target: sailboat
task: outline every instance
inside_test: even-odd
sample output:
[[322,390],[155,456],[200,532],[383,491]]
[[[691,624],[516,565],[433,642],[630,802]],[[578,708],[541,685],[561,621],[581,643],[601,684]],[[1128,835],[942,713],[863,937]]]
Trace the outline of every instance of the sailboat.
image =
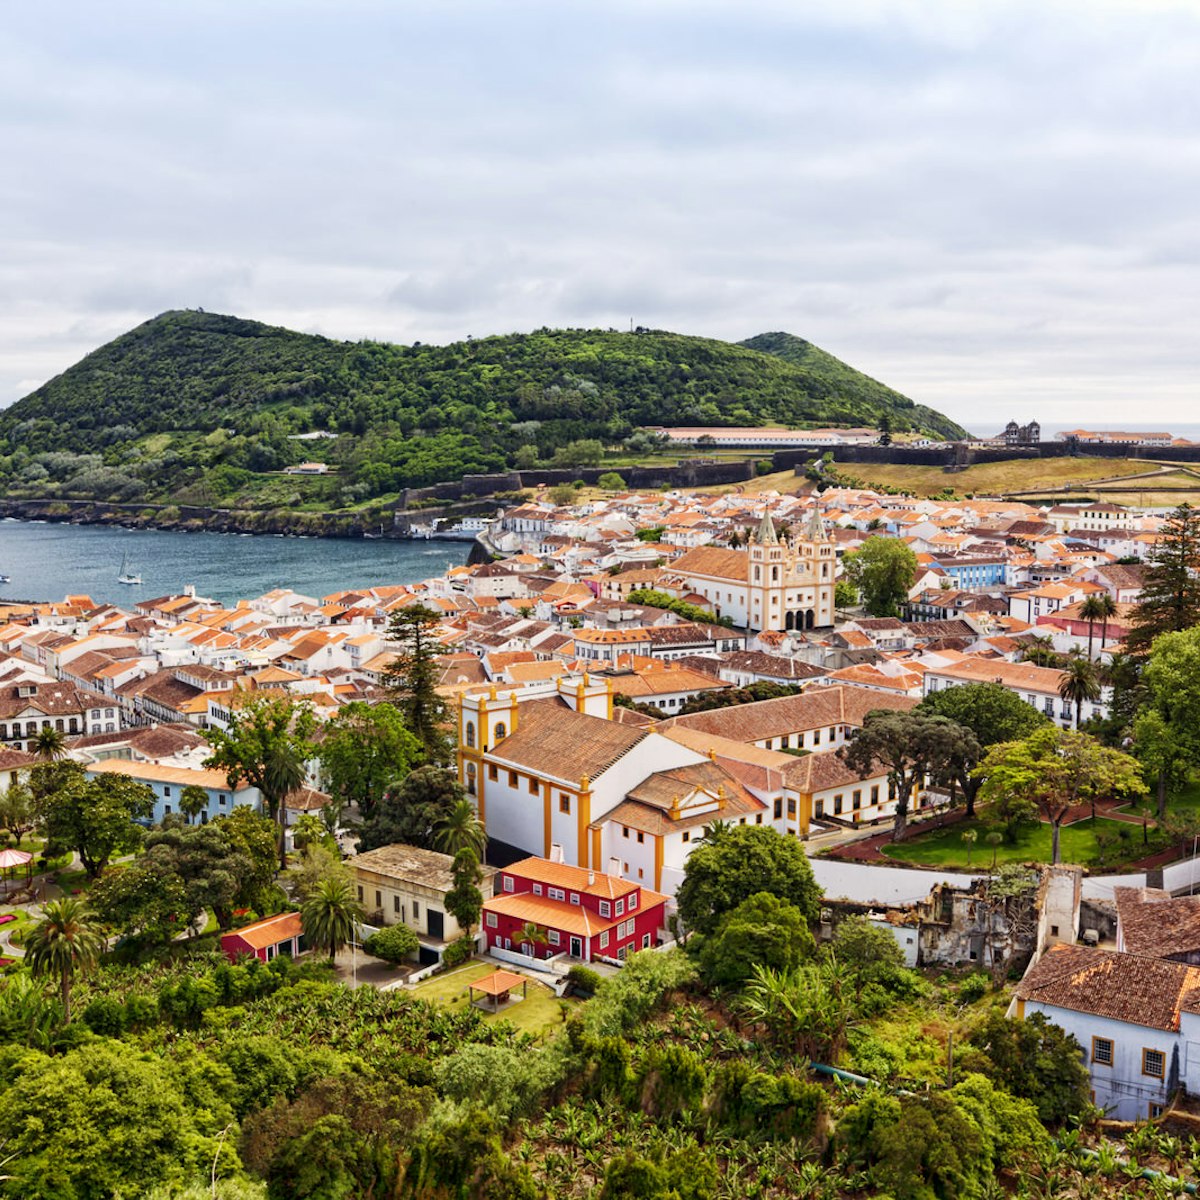
[[130,585],[140,585],[143,579],[139,573],[134,572],[129,562],[129,558],[127,552],[123,556],[120,572],[117,578],[118,583]]

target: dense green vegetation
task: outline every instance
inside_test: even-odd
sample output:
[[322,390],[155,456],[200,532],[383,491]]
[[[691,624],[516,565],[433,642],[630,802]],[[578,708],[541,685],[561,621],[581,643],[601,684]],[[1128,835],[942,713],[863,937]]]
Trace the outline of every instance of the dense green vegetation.
[[[798,339],[764,334],[770,345],[742,346],[659,331],[541,330],[437,346],[333,341],[233,317],[188,310],[164,313],[98,349],[0,415],[0,482],[10,494],[255,506],[344,506],[477,471],[542,464],[578,465],[596,459],[596,446],[648,451],[638,427],[650,424],[876,424],[885,414],[892,429],[953,436],[960,428]],[[270,474],[312,458],[329,463],[330,475],[300,480]],[[306,441],[293,437],[316,430],[337,436]]]

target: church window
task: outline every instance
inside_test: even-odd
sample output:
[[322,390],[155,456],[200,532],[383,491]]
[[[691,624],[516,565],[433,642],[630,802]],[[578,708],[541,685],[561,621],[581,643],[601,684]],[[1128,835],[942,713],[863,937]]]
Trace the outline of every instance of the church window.
[[779,580],[779,566],[772,566],[772,582],[777,583]]
[[507,729],[505,723],[501,722],[496,725],[495,730],[495,740],[498,742],[507,736]]
[[467,748],[474,748],[476,744],[476,734],[474,722],[468,721],[465,725],[465,740]]

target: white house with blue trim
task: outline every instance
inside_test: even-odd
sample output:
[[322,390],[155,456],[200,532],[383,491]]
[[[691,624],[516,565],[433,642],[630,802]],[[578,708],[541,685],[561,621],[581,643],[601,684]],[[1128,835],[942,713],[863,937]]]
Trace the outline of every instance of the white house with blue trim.
[[1200,1092],[1200,967],[1150,956],[1068,944],[1056,945],[1031,967],[1015,992],[1014,1015],[1024,1020],[1038,1012],[1078,1040],[1091,1078],[1093,1101],[1113,1119],[1130,1122],[1159,1116],[1179,1089]]
[[192,786],[201,787],[209,798],[204,809],[190,820],[194,823],[203,824],[216,817],[229,814],[236,807],[249,806],[257,812],[262,811],[261,796],[257,788],[244,783],[237,787],[232,787],[225,772],[206,768],[192,768],[117,759],[109,759],[90,765],[86,770],[90,779],[105,774],[122,774],[149,787],[154,794],[155,805],[151,823],[160,824],[166,815],[180,812],[180,799],[185,788]]

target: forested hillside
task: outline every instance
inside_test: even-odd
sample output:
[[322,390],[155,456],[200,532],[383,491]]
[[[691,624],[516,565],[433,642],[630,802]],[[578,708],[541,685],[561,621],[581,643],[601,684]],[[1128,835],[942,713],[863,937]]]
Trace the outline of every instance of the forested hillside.
[[[337,477],[320,482],[332,507],[477,471],[563,460],[563,449],[583,442],[617,451],[646,424],[875,424],[886,413],[894,430],[918,429],[941,437],[962,432],[952,421],[888,389],[800,339],[771,333],[742,346],[659,331],[542,330],[435,346],[336,341],[199,310],[163,314],[105,345],[0,415],[0,482],[10,494],[208,501],[244,496],[258,477],[311,457],[327,460]],[[338,436],[298,442],[294,435],[321,430]]]

